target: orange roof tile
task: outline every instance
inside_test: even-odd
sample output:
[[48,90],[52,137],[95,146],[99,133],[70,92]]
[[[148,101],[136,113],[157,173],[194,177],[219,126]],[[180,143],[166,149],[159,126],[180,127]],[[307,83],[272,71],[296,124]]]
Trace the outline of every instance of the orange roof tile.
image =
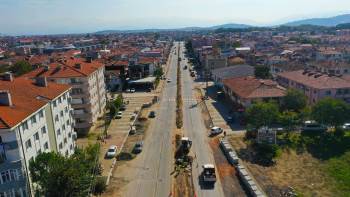
[[243,77],[227,79],[223,80],[224,85],[231,89],[237,95],[242,98],[264,98],[281,97],[285,96],[285,89],[281,87],[275,82],[271,80],[266,80],[258,79],[248,76],[250,77]]
[[[13,105],[11,106],[0,106],[0,129],[11,128],[16,125],[20,122],[45,105],[48,101],[44,99],[52,100],[56,98],[63,93],[70,89],[70,86],[66,85],[58,84],[49,82],[47,87],[40,87],[36,85],[33,80],[25,79],[27,78],[19,77],[21,78],[16,78],[12,81],[6,81],[0,80],[0,90],[7,90],[10,92]],[[38,98],[42,97],[43,99]]]

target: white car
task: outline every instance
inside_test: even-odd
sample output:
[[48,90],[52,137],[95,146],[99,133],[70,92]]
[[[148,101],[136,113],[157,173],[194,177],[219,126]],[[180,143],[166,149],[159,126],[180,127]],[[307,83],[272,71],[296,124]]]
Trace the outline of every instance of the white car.
[[131,93],[135,93],[136,92],[135,88],[131,88],[130,91]]
[[219,127],[213,126],[215,127],[212,127],[210,131],[210,135],[215,135],[219,134],[223,132],[223,129]]
[[118,113],[117,111],[116,119],[121,119],[122,117],[122,112],[120,110]]
[[350,129],[350,123],[344,123],[344,126],[343,124],[342,128],[347,130]]
[[117,146],[115,145],[111,145],[107,151],[106,154],[106,158],[112,158],[116,156],[117,154]]

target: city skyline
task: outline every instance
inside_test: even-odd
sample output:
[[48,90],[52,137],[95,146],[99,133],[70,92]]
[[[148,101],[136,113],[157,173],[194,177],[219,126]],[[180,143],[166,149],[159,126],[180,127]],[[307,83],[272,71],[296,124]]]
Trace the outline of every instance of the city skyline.
[[139,0],[128,1],[122,0],[115,0],[89,1],[87,4],[86,1],[79,0],[72,2],[65,0],[25,0],[17,0],[13,1],[7,0],[0,0],[0,17],[8,20],[1,20],[0,24],[2,27],[1,33],[11,35],[36,34],[86,33],[110,29],[122,30],[156,28],[178,28],[192,26],[204,27],[229,23],[241,23],[260,26],[265,25],[276,25],[295,20],[316,17],[326,17],[349,13],[346,8],[350,8],[350,1],[338,0],[337,3],[326,1],[313,0],[305,2],[301,0],[294,1],[288,0],[282,2],[274,0],[270,0],[262,2],[255,0],[244,1],[244,2],[239,1],[219,0],[214,2],[207,0],[202,1],[196,0],[186,0],[170,1],[150,0],[146,2]]

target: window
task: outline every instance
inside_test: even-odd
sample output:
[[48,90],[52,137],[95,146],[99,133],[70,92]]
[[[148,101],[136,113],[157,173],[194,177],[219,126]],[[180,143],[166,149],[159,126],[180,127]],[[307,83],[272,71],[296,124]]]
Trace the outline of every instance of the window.
[[65,113],[68,113],[68,107],[66,105],[65,109]]
[[29,138],[25,143],[26,148],[27,150],[32,147],[31,141]]
[[28,124],[26,120],[24,123],[23,121],[22,128],[23,130],[27,130],[28,128]]
[[39,140],[39,135],[37,131],[33,136],[35,140]]
[[64,93],[63,98],[63,100],[66,100],[67,94],[68,93]]
[[70,121],[68,119],[66,122],[67,128],[69,125]]
[[57,133],[58,136],[61,135],[61,130],[59,129],[58,128]]
[[326,93],[326,95],[331,95],[331,91],[329,90],[327,90]]
[[36,123],[37,122],[36,117],[36,115],[34,115],[30,118],[31,122],[32,125]]
[[7,171],[1,172],[1,175],[2,183],[10,182],[11,181],[10,176],[10,175],[9,171],[5,170]]
[[60,111],[60,116],[63,117],[63,110]]
[[71,151],[73,149],[73,145],[71,143],[70,148]]
[[58,103],[60,103],[61,105],[62,101],[61,97],[60,96],[58,99]]
[[56,107],[57,107],[57,105],[56,101],[53,101],[53,106]]
[[49,146],[48,148],[48,143],[47,141],[44,145],[44,149],[47,150],[48,150]]
[[10,173],[11,180],[18,180],[17,170],[16,169],[12,169],[11,168]]
[[44,116],[43,110],[39,111],[39,118],[43,118]]
[[63,147],[62,143],[59,144],[59,149],[62,149]]
[[59,120],[59,116],[57,114],[55,117],[55,121],[58,122]]
[[71,136],[71,132],[69,132],[68,135],[69,139]]
[[68,143],[67,142],[67,138],[64,138],[64,144]]
[[63,132],[65,129],[66,131],[66,128],[64,124],[62,127]]
[[41,149],[40,148],[37,152],[37,154],[40,154],[41,153]]
[[45,126],[41,128],[42,135],[46,134],[46,127]]

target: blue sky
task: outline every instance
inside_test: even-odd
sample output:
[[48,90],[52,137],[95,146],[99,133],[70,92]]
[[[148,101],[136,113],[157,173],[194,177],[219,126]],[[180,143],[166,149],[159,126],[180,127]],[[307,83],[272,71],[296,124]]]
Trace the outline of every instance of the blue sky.
[[266,25],[276,24],[296,19],[331,16],[339,14],[350,13],[350,0],[241,0],[0,0],[0,33],[15,35],[24,34],[41,34],[94,32],[99,30],[114,29],[172,28],[176,27],[195,26],[208,26],[226,23],[246,23],[256,25]]

